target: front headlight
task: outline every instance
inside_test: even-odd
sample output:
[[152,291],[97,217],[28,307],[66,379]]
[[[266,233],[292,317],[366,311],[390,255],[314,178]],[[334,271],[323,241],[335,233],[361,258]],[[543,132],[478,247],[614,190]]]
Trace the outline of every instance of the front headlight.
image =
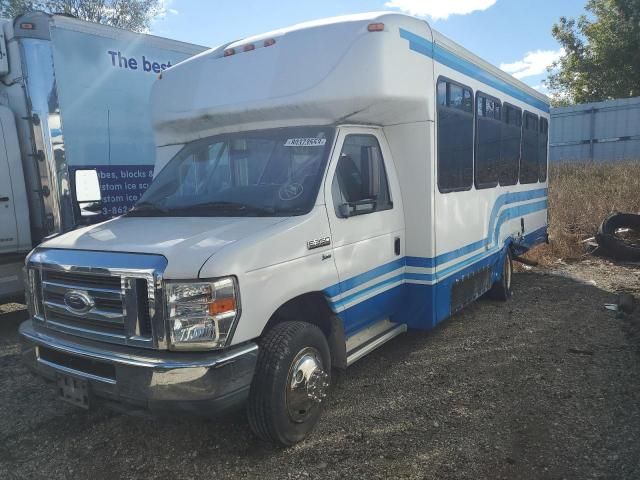
[[240,309],[237,283],[233,276],[210,281],[181,283],[177,282],[166,283],[167,314],[171,345],[173,350],[194,350],[222,348],[229,338],[233,327],[239,315]]

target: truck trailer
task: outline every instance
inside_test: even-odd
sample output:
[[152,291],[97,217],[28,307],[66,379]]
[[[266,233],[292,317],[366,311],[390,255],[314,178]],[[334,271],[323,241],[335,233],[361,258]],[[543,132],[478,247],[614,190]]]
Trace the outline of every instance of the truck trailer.
[[[0,130],[4,147],[0,153],[0,300],[20,296],[23,291],[22,269],[27,253],[46,238],[66,232],[77,226],[123,214],[138,200],[152,179],[155,159],[155,145],[149,115],[149,96],[153,82],[161,72],[187,58],[203,51],[204,47],[128,31],[64,16],[35,12],[10,20],[0,20]],[[92,184],[101,186],[101,203],[90,197]]]
[[196,56],[166,70],[152,87],[151,116],[157,147],[156,177],[138,203],[124,216],[53,238],[31,252],[26,264],[31,318],[21,325],[24,362],[40,375],[56,383],[61,397],[83,407],[102,403],[133,411],[188,411],[211,416],[245,404],[251,429],[262,439],[289,446],[304,439],[318,421],[332,381],[332,369],[344,369],[407,329],[430,329],[484,294],[506,301],[511,295],[512,259],[547,239],[547,156],[549,105],[547,98],[431,29],[427,22],[402,14],[374,13],[321,20],[254,36]]

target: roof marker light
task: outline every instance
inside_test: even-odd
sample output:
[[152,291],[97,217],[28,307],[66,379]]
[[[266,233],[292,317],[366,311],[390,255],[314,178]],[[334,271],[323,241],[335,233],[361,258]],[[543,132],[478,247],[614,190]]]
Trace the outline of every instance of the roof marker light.
[[276,40],[272,38],[271,38],[264,41],[264,47],[268,47],[274,45],[276,42]]
[[372,23],[368,25],[368,31],[371,32],[377,32],[384,31],[385,26],[384,23]]
[[255,45],[253,44],[248,44],[244,46],[243,49],[244,52],[247,52],[255,50]]
[[224,57],[226,57],[234,55],[236,52],[234,48],[230,48],[225,50],[224,51]]

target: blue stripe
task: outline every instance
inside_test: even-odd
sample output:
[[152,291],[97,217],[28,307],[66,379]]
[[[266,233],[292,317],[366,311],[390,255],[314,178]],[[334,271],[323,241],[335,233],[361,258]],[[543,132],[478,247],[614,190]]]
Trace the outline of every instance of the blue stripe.
[[546,199],[541,201],[514,207],[504,210],[499,217],[496,230],[493,235],[493,242],[497,242],[501,225],[508,220],[515,218],[520,217],[543,210],[547,210],[548,203]]
[[409,47],[411,50],[431,58],[435,61],[494,88],[512,97],[520,100],[547,113],[551,112],[549,104],[519,88],[506,82],[495,75],[475,64],[467,60],[462,58],[440,45],[420,36],[406,30],[400,28],[400,37],[409,41]]
[[[341,313],[344,323],[346,336],[350,336],[363,328],[386,316],[391,316],[392,320],[401,323],[406,323],[410,328],[429,329],[450,316],[451,290],[456,281],[472,273],[488,266],[492,268],[492,281],[498,280],[501,273],[501,267],[505,250],[501,247],[482,253],[485,257],[462,269],[441,282],[431,285],[407,284],[395,287],[380,293],[346,309]],[[521,252],[546,238],[547,227],[542,227],[520,239],[513,245],[521,248]],[[403,278],[408,279],[422,280],[425,276],[418,274],[405,274]],[[389,283],[393,280],[389,280],[380,284]]]
[[494,238],[492,233],[499,232],[501,225],[508,218],[497,218],[499,212],[501,208],[508,204],[526,201],[547,196],[548,189],[542,187],[541,189],[529,190],[517,192],[511,192],[500,195],[495,202],[490,215],[489,226],[486,238],[472,243],[452,251],[439,255],[434,258],[407,257],[407,265],[414,267],[422,267],[431,268],[451,261],[457,258],[471,253],[490,244]]
[[427,257],[416,257],[406,256],[406,265],[412,267],[427,268],[431,268],[435,267],[435,258]]
[[497,219],[497,214],[504,205],[531,200],[548,196],[548,188],[543,188],[541,189],[529,190],[517,192],[510,192],[499,196],[496,201],[492,209],[488,231],[488,235],[495,230],[495,227]]
[[349,295],[345,297],[340,301],[333,304],[334,309],[337,309],[354,300],[355,299],[360,298],[366,295],[372,291],[385,286],[390,285],[397,282],[402,282],[404,279],[404,274],[400,274],[369,287],[353,294]]
[[404,258],[402,258],[378,267],[374,269],[341,282],[340,283],[341,291],[347,291],[376,278],[405,266]]
[[[325,295],[330,298],[337,296],[339,293],[348,291],[367,282],[405,266],[431,268],[446,263],[464,255],[471,253],[491,244],[497,243],[491,250],[481,252],[434,274],[405,273],[403,279],[408,280],[431,281],[443,278],[455,271],[466,267],[487,256],[501,249],[497,244],[501,227],[508,220],[547,209],[547,200],[545,199],[534,203],[507,208],[497,215],[501,208],[508,204],[546,197],[547,188],[517,192],[506,193],[498,197],[492,209],[489,225],[490,229],[486,238],[455,250],[438,256],[434,258],[422,257],[405,257],[375,268],[325,289]],[[359,292],[350,295],[335,303],[333,307],[337,308],[354,299],[365,295],[370,291],[398,280],[402,276],[397,276],[386,281],[369,287]]]

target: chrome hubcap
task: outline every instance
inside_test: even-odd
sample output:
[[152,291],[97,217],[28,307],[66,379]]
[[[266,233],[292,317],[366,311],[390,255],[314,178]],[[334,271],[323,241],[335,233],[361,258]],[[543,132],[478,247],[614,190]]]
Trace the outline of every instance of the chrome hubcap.
[[307,347],[298,353],[293,361],[289,372],[287,384],[286,399],[287,407],[290,418],[296,422],[303,422],[314,409],[326,398],[329,385],[329,375],[323,370],[323,366],[320,354],[315,348]]

